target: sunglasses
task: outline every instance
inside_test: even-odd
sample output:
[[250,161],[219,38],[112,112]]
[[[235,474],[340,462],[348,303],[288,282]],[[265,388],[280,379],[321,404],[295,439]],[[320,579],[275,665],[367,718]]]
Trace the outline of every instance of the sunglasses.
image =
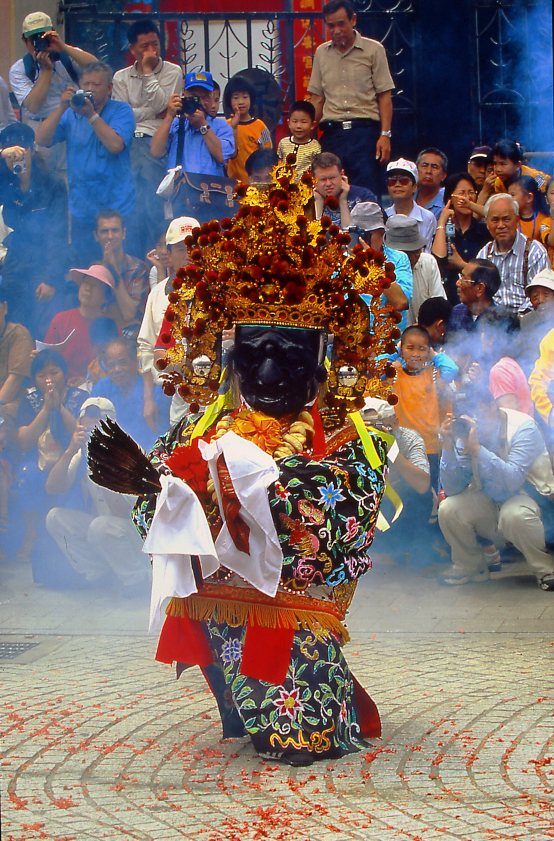
[[397,182],[402,186],[408,186],[413,180],[407,175],[398,175],[394,176],[387,176],[387,184],[390,186],[394,186]]

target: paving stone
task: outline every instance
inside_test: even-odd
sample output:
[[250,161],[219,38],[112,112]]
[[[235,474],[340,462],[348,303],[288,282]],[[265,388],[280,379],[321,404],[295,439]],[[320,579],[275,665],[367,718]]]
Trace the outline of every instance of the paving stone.
[[247,739],[221,742],[217,711],[198,669],[190,669],[177,682],[170,668],[152,662],[157,639],[146,634],[148,608],[147,599],[125,600],[101,591],[50,591],[33,585],[26,565],[5,564],[1,571],[0,636],[56,641],[57,646],[26,665],[5,661],[0,664],[3,715],[0,720],[3,836],[7,841],[133,839],[140,841],[189,838],[198,841],[429,841],[444,839],[463,841],[547,841],[554,838],[554,744],[552,739],[554,594],[540,592],[528,574],[506,575],[482,585],[449,588],[430,577],[375,557],[373,570],[361,581],[348,620],[352,641],[344,651],[355,674],[377,701],[383,721],[383,737],[360,754],[302,769],[290,769],[257,759]]

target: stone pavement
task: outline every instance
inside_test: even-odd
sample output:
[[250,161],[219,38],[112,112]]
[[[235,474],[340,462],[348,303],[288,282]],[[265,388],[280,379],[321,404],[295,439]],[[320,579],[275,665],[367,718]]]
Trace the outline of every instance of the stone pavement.
[[176,682],[171,668],[152,662],[156,640],[146,634],[147,602],[96,591],[53,592],[33,585],[28,566],[13,563],[0,566],[0,642],[36,644],[13,660],[0,660],[3,707],[1,725],[2,840],[96,841],[102,839],[229,841],[427,841],[438,839],[481,841],[554,838],[553,638],[554,594],[540,591],[523,565],[513,565],[491,582],[450,589],[381,555],[374,557],[374,568],[360,584],[348,621],[352,639],[345,652],[353,671],[376,699],[383,722],[383,737],[363,753],[301,769],[291,769],[259,759],[245,740],[221,742],[217,710],[198,669],[190,669]]

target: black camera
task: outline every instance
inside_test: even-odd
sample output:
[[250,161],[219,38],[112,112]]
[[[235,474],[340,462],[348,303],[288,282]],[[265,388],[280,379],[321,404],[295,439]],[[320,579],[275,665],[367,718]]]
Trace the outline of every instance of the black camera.
[[93,104],[92,94],[83,90],[78,90],[72,97],[70,101],[72,107],[76,109],[80,109],[89,101]]
[[181,113],[190,116],[199,110],[206,112],[201,103],[199,97],[195,96],[190,96],[186,97],[182,97],[181,102]]
[[[41,52],[45,52],[49,50],[50,42],[43,34],[39,33],[31,37],[31,41],[36,52],[37,53]],[[60,54],[55,51],[49,51],[49,57],[52,62],[59,61],[60,59]]]
[[456,417],[452,422],[452,430],[455,435],[460,438],[466,438],[468,437],[472,427],[471,423],[467,419],[459,417]]
[[30,37],[30,39],[36,52],[43,52],[48,50],[50,44],[49,39],[42,34],[38,33]]

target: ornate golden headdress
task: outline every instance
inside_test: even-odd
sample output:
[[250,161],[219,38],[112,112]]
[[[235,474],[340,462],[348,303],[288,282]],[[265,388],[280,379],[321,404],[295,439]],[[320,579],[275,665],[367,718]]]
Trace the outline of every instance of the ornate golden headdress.
[[[385,263],[384,254],[355,245],[352,257],[344,254],[351,237],[324,215],[320,221],[311,221],[306,211],[313,201],[313,179],[307,171],[296,184],[293,155],[288,157],[286,163],[278,166],[268,191],[238,183],[236,192],[241,205],[234,218],[205,223],[185,240],[192,265],[177,272],[166,313],[176,344],[157,365],[163,370],[168,364],[180,365],[180,372],[164,373],[164,390],[171,395],[176,390],[191,407],[210,404],[216,399],[221,375],[221,333],[233,325],[254,324],[322,330],[333,334],[333,349],[328,381],[327,405],[344,413],[363,406],[364,394],[387,396],[390,389],[383,378],[389,361],[374,358],[393,349],[401,317],[388,302],[383,304],[382,293],[395,278],[393,263]],[[332,210],[339,206],[334,196],[325,203]],[[361,295],[370,296],[369,309]],[[183,353],[183,337],[188,345]]]

